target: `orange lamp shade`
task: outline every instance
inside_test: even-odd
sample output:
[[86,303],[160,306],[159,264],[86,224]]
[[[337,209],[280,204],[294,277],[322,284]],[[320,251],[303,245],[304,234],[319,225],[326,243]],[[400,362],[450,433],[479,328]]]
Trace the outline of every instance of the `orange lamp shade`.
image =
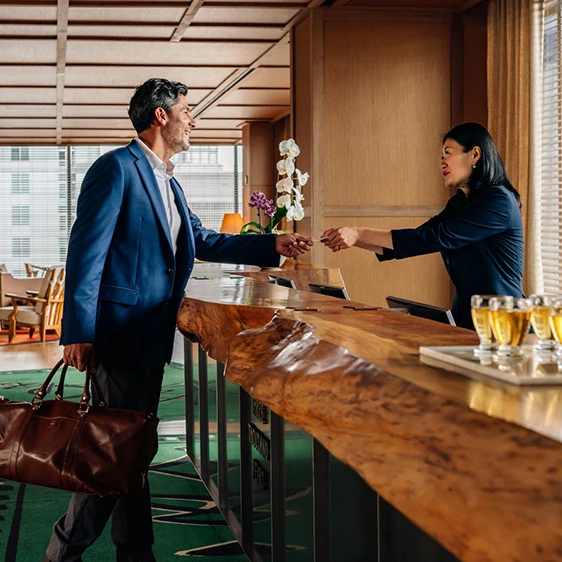
[[242,217],[239,213],[225,213],[222,222],[220,230],[221,233],[238,234],[240,233],[240,231],[244,224]]

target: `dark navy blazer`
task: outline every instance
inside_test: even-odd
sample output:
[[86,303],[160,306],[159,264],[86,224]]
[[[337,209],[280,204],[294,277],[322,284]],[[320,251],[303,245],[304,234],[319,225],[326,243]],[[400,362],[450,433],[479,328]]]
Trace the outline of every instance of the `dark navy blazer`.
[[173,178],[171,185],[182,221],[176,256],[174,252],[164,205],[152,167],[138,143],[133,140],[129,145],[102,155],[91,167],[84,178],[77,206],[77,217],[71,233],[66,266],[67,273],[61,343],[95,343],[96,361],[142,365],[152,361],[170,361],[177,312],[196,257],[202,260],[229,263],[245,263],[263,266],[279,265],[279,256],[275,251],[275,235],[237,236],[222,234],[203,228],[200,221],[189,209],[182,190]]
[[456,290],[452,311],[457,325],[473,329],[470,311],[470,299],[473,294],[489,294],[523,296],[522,281],[524,262],[524,243],[522,217],[514,194],[502,186],[493,186],[473,191],[468,197],[460,190],[450,199],[442,212],[415,229],[391,230],[394,251],[387,250],[379,259],[395,258],[399,259],[437,252],[441,253],[447,270]]

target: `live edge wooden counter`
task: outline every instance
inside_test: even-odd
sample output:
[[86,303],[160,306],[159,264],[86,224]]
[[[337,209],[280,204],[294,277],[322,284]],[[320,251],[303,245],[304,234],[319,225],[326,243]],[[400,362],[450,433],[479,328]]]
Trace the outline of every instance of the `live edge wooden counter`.
[[467,561],[562,561],[562,390],[556,387],[514,387],[506,384],[474,380],[420,363],[419,345],[468,345],[477,343],[474,332],[359,304],[228,275],[225,268],[204,265],[205,278],[191,279],[178,316],[179,331],[198,340],[210,356],[227,364],[225,376],[288,421],[298,425],[322,443],[335,456],[352,467],[379,494],[458,557]]

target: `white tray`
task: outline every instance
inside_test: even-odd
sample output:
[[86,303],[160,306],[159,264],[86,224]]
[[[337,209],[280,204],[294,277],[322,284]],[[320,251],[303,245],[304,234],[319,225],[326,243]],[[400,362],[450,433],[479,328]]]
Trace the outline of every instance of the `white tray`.
[[483,361],[474,354],[474,346],[444,346],[440,347],[420,347],[420,358],[422,362],[430,365],[449,369],[453,371],[472,378],[490,377],[517,385],[557,385],[562,384],[562,371],[555,360],[546,361],[533,353],[533,346],[522,346],[522,353],[520,357],[515,359],[501,359],[494,354]]

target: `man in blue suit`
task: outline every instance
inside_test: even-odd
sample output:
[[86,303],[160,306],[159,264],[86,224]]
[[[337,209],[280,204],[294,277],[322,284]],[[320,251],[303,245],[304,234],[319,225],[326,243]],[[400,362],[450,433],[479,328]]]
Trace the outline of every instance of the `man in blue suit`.
[[[109,406],[156,413],[165,365],[171,358],[177,310],[196,257],[206,261],[273,266],[279,265],[280,256],[296,257],[309,249],[313,241],[299,234],[230,236],[205,229],[188,207],[182,189],[174,178],[171,156],[189,148],[190,133],[195,124],[186,99],[187,86],[163,79],[151,79],[136,89],[130,103],[129,116],[139,136],[127,146],[102,155],[86,173],[78,201],[77,216],[69,242],[62,337],[65,363],[82,371],[88,368],[94,370]],[[111,535],[117,551],[117,560],[127,562],[151,562],[155,560],[152,550],[153,538],[149,489],[147,483],[142,494],[115,498],[73,494],[67,512],[56,524],[43,562],[80,562],[83,551],[96,540],[111,516]]]

